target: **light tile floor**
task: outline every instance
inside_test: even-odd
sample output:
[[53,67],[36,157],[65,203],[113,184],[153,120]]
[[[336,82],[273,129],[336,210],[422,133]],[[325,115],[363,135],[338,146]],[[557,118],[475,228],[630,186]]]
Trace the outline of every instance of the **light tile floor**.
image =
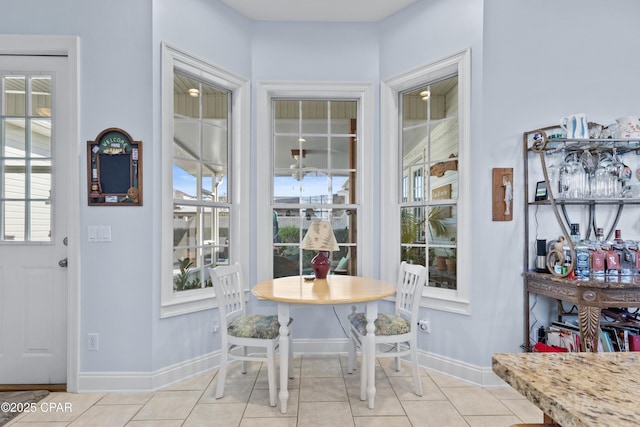
[[294,378],[289,383],[290,394],[287,414],[281,414],[278,407],[269,407],[266,368],[259,363],[250,364],[247,374],[240,373],[240,364],[232,365],[228,371],[224,398],[215,400],[216,370],[203,374],[153,393],[84,393],[78,394],[52,393],[39,403],[37,412],[20,415],[6,425],[16,427],[72,427],[87,426],[176,427],[180,426],[251,427],[349,427],[430,427],[506,427],[516,423],[541,423],[543,413],[510,387],[481,388],[426,369],[422,370],[423,397],[413,395],[411,372],[408,364],[398,373],[393,368],[392,359],[380,359],[376,367],[376,393],[375,409],[371,410],[359,398],[359,375],[357,371],[350,375],[346,372],[346,356],[295,356]]

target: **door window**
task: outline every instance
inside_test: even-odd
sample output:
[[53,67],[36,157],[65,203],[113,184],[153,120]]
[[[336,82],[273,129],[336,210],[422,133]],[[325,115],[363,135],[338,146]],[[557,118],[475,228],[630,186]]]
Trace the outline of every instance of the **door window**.
[[51,193],[52,187],[51,100],[51,75],[2,75],[0,83],[2,88],[2,113],[0,117],[0,241],[50,241],[52,234]]

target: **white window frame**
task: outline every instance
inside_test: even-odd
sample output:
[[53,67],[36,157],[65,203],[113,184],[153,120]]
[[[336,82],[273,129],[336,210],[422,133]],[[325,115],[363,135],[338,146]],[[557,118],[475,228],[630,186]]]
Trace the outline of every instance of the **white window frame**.
[[[271,138],[272,132],[272,99],[277,98],[304,99],[356,100],[359,104],[357,120],[357,131],[356,136],[359,142],[357,156],[357,198],[356,202],[359,206],[358,225],[358,260],[357,270],[359,275],[367,277],[378,277],[374,260],[373,217],[366,212],[372,212],[374,196],[373,175],[374,142],[373,135],[373,88],[371,84],[288,82],[262,82],[257,84],[257,145],[256,154],[258,159],[257,166],[257,212],[266,214],[257,215],[257,252],[271,254],[273,250],[272,215],[272,187],[273,183],[272,168],[273,150]],[[273,262],[259,262],[257,266],[257,281],[266,280],[273,277]]]
[[456,290],[430,287],[424,289],[421,305],[430,308],[462,314],[470,314],[470,279],[469,266],[470,196],[469,192],[470,184],[469,162],[470,154],[470,110],[471,100],[470,47],[450,56],[381,82],[381,141],[385,141],[381,146],[381,194],[386,195],[381,201],[381,224],[398,224],[394,227],[386,227],[381,236],[381,259],[397,260],[397,263],[381,263],[381,279],[392,280],[397,275],[395,264],[400,262],[400,206],[402,182],[400,150],[400,110],[399,99],[401,93],[458,72],[459,122],[459,197],[457,205],[457,259],[457,286]]
[[164,318],[217,307],[213,288],[205,288],[179,292],[174,292],[172,268],[173,260],[173,140],[174,105],[173,101],[174,69],[179,69],[221,88],[231,92],[231,121],[229,131],[231,160],[228,171],[231,181],[229,187],[230,215],[233,219],[230,223],[230,246],[229,259],[231,263],[238,262],[242,265],[248,265],[249,219],[249,180],[240,171],[250,171],[249,154],[250,82],[246,79],[223,70],[163,42],[162,47],[162,157],[161,180],[162,189],[161,206],[161,247],[160,251],[161,303],[160,317]]

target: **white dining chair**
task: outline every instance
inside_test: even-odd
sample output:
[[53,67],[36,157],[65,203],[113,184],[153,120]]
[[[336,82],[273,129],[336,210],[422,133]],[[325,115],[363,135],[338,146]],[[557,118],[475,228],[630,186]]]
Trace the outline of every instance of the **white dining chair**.
[[[228,365],[236,361],[243,361],[242,374],[247,373],[247,361],[256,361],[265,362],[267,367],[270,406],[276,406],[276,392],[275,353],[278,346],[280,325],[278,321],[277,315],[246,315],[245,290],[240,264],[236,264],[226,266],[218,266],[209,270],[219,308],[220,324],[222,332],[221,337],[221,359],[218,373],[215,398],[223,398]],[[289,357],[289,378],[293,378],[293,373],[291,331],[289,337],[289,350],[288,355],[280,355],[280,357]],[[248,353],[248,348],[264,348],[264,353]],[[289,325],[293,322],[290,318]]]
[[[400,265],[399,275],[396,284],[395,309],[393,314],[379,313],[374,323],[375,327],[375,357],[395,357],[395,371],[400,371],[400,357],[409,355],[414,381],[414,393],[421,397],[423,393],[417,357],[417,327],[421,295],[426,282],[426,268],[420,265],[408,264],[403,261]],[[352,313],[348,317],[350,325],[350,342],[348,352],[348,362],[347,369],[348,373],[353,373],[358,347],[364,350],[367,323],[365,313],[359,312],[353,307]],[[365,400],[366,386],[366,363],[361,363],[361,399]],[[384,345],[391,346],[391,351],[379,351],[378,347]]]

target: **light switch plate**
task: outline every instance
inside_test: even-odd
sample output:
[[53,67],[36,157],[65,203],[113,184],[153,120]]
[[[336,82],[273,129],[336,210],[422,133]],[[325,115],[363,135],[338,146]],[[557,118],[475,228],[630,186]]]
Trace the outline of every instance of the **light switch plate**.
[[111,242],[111,225],[98,225],[96,226],[88,226],[88,242]]

